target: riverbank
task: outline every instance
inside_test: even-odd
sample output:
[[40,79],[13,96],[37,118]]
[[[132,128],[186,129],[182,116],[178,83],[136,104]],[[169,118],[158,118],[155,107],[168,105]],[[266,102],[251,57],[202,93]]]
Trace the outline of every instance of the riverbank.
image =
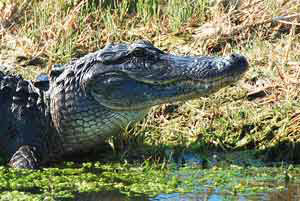
[[[175,103],[154,107],[143,121],[110,140],[111,151],[123,162],[131,163],[145,161],[162,164],[166,156],[165,152],[170,149],[176,152],[192,151],[204,157],[210,162],[212,153],[228,153],[251,150],[255,159],[265,162],[278,162],[299,163],[300,139],[299,87],[300,65],[300,4],[293,0],[280,1],[242,0],[221,1],[189,0],[158,1],[154,0],[110,1],[81,0],[75,1],[53,1],[5,0],[0,2],[0,64],[5,64],[10,70],[23,75],[26,79],[33,79],[41,72],[49,72],[53,64],[66,62],[101,48],[111,42],[130,42],[140,39],[146,39],[163,50],[177,54],[190,55],[215,55],[224,56],[236,51],[246,56],[250,63],[250,68],[242,80],[235,85],[224,89],[211,96],[183,103]],[[23,174],[11,170],[4,178]],[[11,191],[19,188],[0,187]],[[7,168],[2,167],[4,174]],[[52,186],[46,185],[49,191]],[[138,164],[137,168],[145,165]]]
[[[136,141],[149,144],[163,144],[188,146],[192,144],[201,149],[215,148],[222,151],[252,149],[269,151],[272,159],[298,161],[300,125],[299,117],[299,44],[299,5],[289,1],[224,1],[211,5],[205,1],[162,1],[159,5],[156,0],[142,1],[123,1],[113,4],[94,1],[59,1],[55,2],[37,1],[20,1],[0,3],[1,12],[0,17],[1,27],[1,63],[14,67],[17,72],[22,74],[29,79],[33,79],[39,72],[48,72],[54,63],[65,63],[74,58],[104,47],[108,42],[128,42],[140,39],[146,39],[154,43],[158,48],[178,54],[199,55],[227,55],[233,52],[238,52],[246,56],[251,64],[250,69],[242,80],[234,86],[225,89],[207,98],[203,98],[185,103],[178,103],[156,107],[150,113],[145,121],[136,126],[129,136],[123,135],[116,141],[122,141],[126,144]],[[223,2],[237,3],[232,5]]]

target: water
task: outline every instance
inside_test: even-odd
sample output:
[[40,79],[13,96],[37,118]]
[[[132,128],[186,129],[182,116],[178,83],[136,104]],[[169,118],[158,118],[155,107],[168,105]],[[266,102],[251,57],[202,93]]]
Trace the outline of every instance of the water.
[[78,194],[75,200],[80,200],[97,201],[95,200],[108,201],[300,201],[300,167],[292,166],[291,165],[267,166],[264,164],[252,161],[252,166],[247,167],[240,165],[240,160],[238,160],[239,165],[227,164],[222,160],[213,162],[208,166],[206,161],[189,152],[180,156],[177,155],[169,164],[168,180],[176,180],[177,189],[191,189],[186,193],[182,193],[176,192],[167,194],[163,193],[150,197],[146,195],[136,194],[129,196],[117,191],[102,192],[98,192]]
[[217,189],[211,190],[207,190],[206,192],[198,193],[190,193],[182,194],[178,193],[168,194],[161,194],[153,198],[150,198],[149,201],[223,201],[227,200],[246,201],[299,201],[300,199],[300,184],[292,184],[287,186],[284,190],[280,191],[269,192],[263,193],[258,193],[255,195],[232,195],[231,193],[227,193],[221,192]]
[[76,197],[70,200],[74,201],[72,200],[81,201],[147,201],[149,200],[146,196],[142,195],[134,195],[130,197],[127,196],[118,191],[104,191],[102,192],[89,192],[79,193],[75,196]]
[[[170,156],[169,162],[158,166],[134,164],[114,163],[109,164],[97,162],[79,163],[73,162],[58,164],[56,168],[46,168],[42,171],[33,171],[13,169],[4,167],[0,167],[0,200],[30,200],[29,197],[40,197],[36,200],[85,201],[204,201],[300,201],[300,166],[282,163],[278,164],[264,164],[240,153],[234,156],[232,161],[231,157],[213,156],[213,158],[208,160],[201,158],[195,154],[189,152],[182,154],[174,154],[174,157]],[[12,199],[17,196],[23,199]],[[167,168],[161,168],[167,166]]]
[[[300,201],[300,168],[288,168],[293,166],[286,165],[269,167],[256,161],[250,161],[254,167],[246,167],[224,163],[226,167],[218,168],[220,161],[213,162],[212,166],[206,169],[204,161],[200,159],[195,155],[188,153],[182,156],[184,160],[189,167],[193,166],[195,167],[185,171],[181,168],[178,168],[171,173],[172,174],[183,180],[183,186],[185,180],[190,180],[194,184],[192,192],[186,193],[182,193],[160,194],[155,197],[149,199],[149,201],[225,201],[229,200],[240,201]],[[208,174],[212,174],[212,177],[203,180]],[[250,158],[245,157],[247,161]],[[229,172],[233,169],[232,173]],[[240,164],[240,160],[237,162]],[[197,170],[197,164],[199,167]]]
[[300,184],[291,184],[281,191],[268,192],[264,193],[259,193],[252,195],[232,195],[232,193],[225,193],[218,189],[207,189],[203,192],[193,193],[183,193],[160,194],[155,197],[149,198],[144,195],[137,195],[129,197],[117,191],[97,192],[84,193],[80,193],[73,199],[79,201],[232,201],[293,201],[300,201]]

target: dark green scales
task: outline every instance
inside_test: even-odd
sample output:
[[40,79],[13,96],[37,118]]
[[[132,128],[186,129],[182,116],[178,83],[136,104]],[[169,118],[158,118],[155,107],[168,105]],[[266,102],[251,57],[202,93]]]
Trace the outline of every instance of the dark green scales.
[[9,163],[11,167],[29,168],[33,169],[52,159],[62,159],[66,155],[86,152],[100,145],[111,136],[118,133],[129,124],[141,120],[152,106],[177,101],[184,101],[208,95],[239,80],[248,68],[248,63],[244,56],[233,54],[227,57],[193,56],[178,56],[163,52],[146,41],[140,41],[132,44],[111,44],[100,50],[73,61],[63,66],[62,70],[54,69],[46,79],[41,78],[37,81],[31,81],[23,80],[22,77],[0,72],[0,120],[1,124],[0,131],[0,151],[7,155],[10,159]]

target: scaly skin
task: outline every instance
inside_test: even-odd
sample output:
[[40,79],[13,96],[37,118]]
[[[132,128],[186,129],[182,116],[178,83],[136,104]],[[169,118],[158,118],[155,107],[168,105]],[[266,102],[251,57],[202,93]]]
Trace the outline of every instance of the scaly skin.
[[[21,131],[26,129],[31,132],[29,140],[22,140],[26,143],[19,143],[11,147],[8,152],[11,156],[10,165],[14,167],[36,168],[44,162],[54,158],[61,158],[65,155],[84,152],[100,146],[107,138],[120,132],[130,123],[138,121],[144,117],[150,107],[170,102],[189,100],[208,95],[239,80],[248,68],[248,63],[245,57],[236,54],[226,57],[212,57],[204,56],[200,57],[182,56],[177,56],[163,52],[146,41],[140,41],[130,45],[126,44],[109,45],[102,50],[87,55],[64,66],[62,70],[55,70],[50,73],[50,89],[46,92],[40,92],[45,89],[38,85],[43,81],[32,84],[29,91],[39,91],[39,104],[32,104],[38,114],[48,122],[45,126],[46,133],[33,128],[28,122],[27,127],[18,130],[17,135],[22,139],[28,137]],[[32,119],[32,110],[28,111],[18,104],[24,114],[20,120]],[[6,139],[7,131],[1,131],[0,140],[5,137],[7,144],[13,143]],[[42,142],[33,139],[47,139]],[[0,103],[5,100],[0,98]],[[33,122],[39,122],[36,118]],[[8,115],[13,112],[7,111]]]

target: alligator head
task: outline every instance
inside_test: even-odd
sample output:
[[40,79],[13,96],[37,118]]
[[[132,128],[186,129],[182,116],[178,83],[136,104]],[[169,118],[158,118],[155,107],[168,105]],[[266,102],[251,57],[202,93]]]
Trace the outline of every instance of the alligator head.
[[101,104],[113,110],[128,111],[138,110],[150,107],[159,104],[170,102],[194,99],[202,96],[206,96],[214,92],[239,80],[248,68],[248,63],[245,57],[237,54],[233,54],[227,57],[191,56],[178,56],[164,52],[155,47],[150,43],[146,41],[140,41],[131,45],[123,44],[113,45],[112,43],[100,51],[95,53],[94,58],[97,58],[93,65],[89,65],[81,79],[81,85],[85,92],[90,94]]

